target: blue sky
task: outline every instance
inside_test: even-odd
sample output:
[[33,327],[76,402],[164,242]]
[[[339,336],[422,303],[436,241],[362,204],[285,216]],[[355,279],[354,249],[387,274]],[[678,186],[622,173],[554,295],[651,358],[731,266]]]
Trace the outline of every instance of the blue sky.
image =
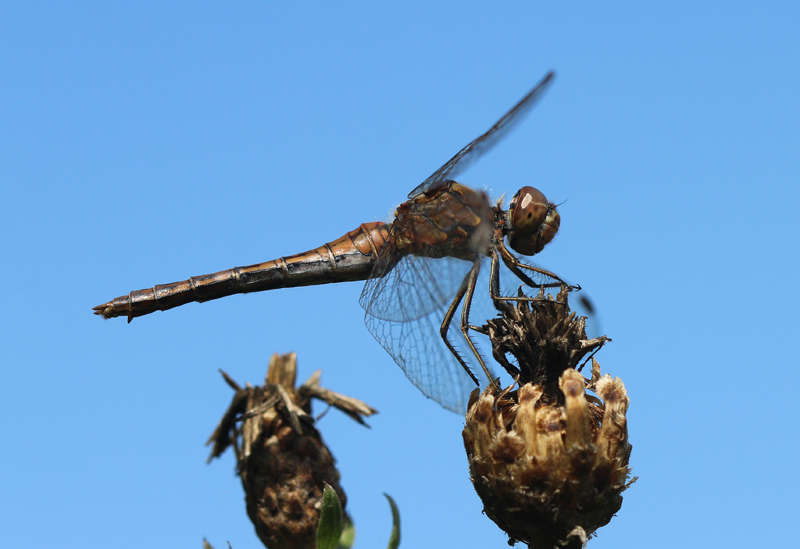
[[186,306],[133,321],[100,321],[90,307],[131,290],[308,250],[372,220],[387,220],[409,191],[492,123],[551,68],[558,78],[524,125],[459,180],[499,195],[532,184],[561,205],[562,231],[535,262],[585,287],[600,308],[603,330],[614,340],[597,356],[604,372],[623,378],[631,397],[629,420],[634,472],[638,477],[618,515],[589,547],[741,547],[785,545],[786,528],[796,520],[798,434],[796,344],[800,122],[800,9],[791,2],[547,3],[332,3],[214,5],[210,3],[1,3],[0,7],[0,285],[0,438],[1,544],[5,547],[200,547],[204,535],[217,547],[258,547],[230,456],[206,466],[204,443],[233,395],[216,371],[221,367],[239,382],[261,383],[271,353],[297,351],[302,379],[321,368],[325,387],[364,399],[380,410],[367,430],[334,411],[319,425],[339,464],[357,530],[356,547],[381,547],[389,540],[390,512],[381,493],[391,493],[401,509],[404,547],[504,547],[506,538],[486,516],[470,484],[461,438],[462,418],[423,398],[363,326],[359,283],[275,291]]

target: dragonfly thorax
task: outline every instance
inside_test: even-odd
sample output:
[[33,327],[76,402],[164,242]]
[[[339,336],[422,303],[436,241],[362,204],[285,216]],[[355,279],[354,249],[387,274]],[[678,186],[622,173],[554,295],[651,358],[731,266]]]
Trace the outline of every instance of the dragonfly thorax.
[[521,254],[530,256],[540,252],[554,237],[560,225],[560,217],[554,204],[548,202],[545,196],[537,188],[526,186],[517,191],[511,201],[509,208],[507,222],[507,236],[510,247]]

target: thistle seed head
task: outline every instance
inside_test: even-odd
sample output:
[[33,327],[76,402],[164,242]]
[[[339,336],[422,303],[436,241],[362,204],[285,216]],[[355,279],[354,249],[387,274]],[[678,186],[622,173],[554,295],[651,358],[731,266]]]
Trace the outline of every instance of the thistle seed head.
[[343,509],[346,504],[346,496],[339,482],[340,476],[331,453],[323,441],[311,415],[311,397],[321,399],[363,423],[362,416],[372,415],[376,411],[360,401],[327,390],[319,386],[320,372],[316,373],[300,387],[295,387],[296,369],[296,355],[292,353],[284,355],[272,355],[266,381],[260,388],[247,385],[243,389],[222,371],[223,376],[236,392],[232,402],[209,441],[213,448],[209,461],[232,446],[236,455],[238,472],[244,488],[247,513],[264,545],[270,549],[313,549],[316,545],[316,536],[324,488],[327,483],[336,491]]
[[622,493],[631,483],[629,461],[631,446],[628,442],[626,416],[629,400],[622,381],[600,373],[599,364],[592,358],[592,377],[588,380],[574,368],[587,353],[600,348],[608,339],[587,340],[582,319],[576,319],[566,306],[567,296],[559,294],[556,301],[530,304],[523,302],[504,311],[502,318],[491,320],[487,326],[495,353],[512,354],[518,363],[514,371],[518,381],[502,391],[492,384],[480,395],[475,390],[469,404],[463,436],[473,484],[484,505],[484,513],[509,535],[510,543],[522,541],[535,548],[582,547],[597,529],[607,524],[622,505]]

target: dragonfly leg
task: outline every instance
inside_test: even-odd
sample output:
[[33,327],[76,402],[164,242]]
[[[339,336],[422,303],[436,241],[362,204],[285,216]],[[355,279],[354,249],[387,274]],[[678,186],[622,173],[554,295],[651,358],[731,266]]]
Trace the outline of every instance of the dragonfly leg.
[[[508,250],[503,243],[499,243],[496,248],[500,253],[500,257],[504,263],[522,282],[531,287],[541,289],[550,288],[567,287],[569,291],[580,290],[580,286],[571,286],[554,273],[541,268],[526,264],[520,261],[512,254]],[[494,279],[490,285],[491,289],[492,299],[496,301],[512,301],[516,302],[525,301],[541,301],[544,297],[509,297],[500,295],[499,284],[499,267],[494,267],[497,260],[497,254],[495,251],[492,255],[493,268],[492,275]],[[537,273],[552,278],[557,282],[542,283],[536,283],[525,271],[526,270]]]
[[[473,268],[468,274],[452,302],[446,313],[440,328],[440,334],[445,344],[471,378],[476,385],[480,387],[480,383],[463,358],[455,348],[448,338],[448,331],[458,306],[461,302],[468,290],[468,281],[472,273]],[[486,368],[481,359],[481,365]]]
[[469,346],[478,361],[491,384],[495,384],[495,380],[478,351],[469,334],[470,325],[469,322],[469,315],[480,269],[480,260],[476,260],[466,279],[466,292],[463,303],[461,319],[461,331]]
[[[490,255],[492,260],[490,274],[490,294],[494,300],[495,307],[503,314],[509,313],[506,309],[511,307],[506,300],[495,299],[500,292],[499,283],[499,260],[497,254],[493,251]],[[515,380],[518,383],[520,373],[519,369],[508,361],[504,354],[494,354],[494,357]],[[489,332],[485,326],[479,326],[469,325],[469,329],[491,337]],[[463,323],[467,321],[462,318],[462,331],[463,329]],[[493,384],[494,380],[489,376]]]
[[[499,275],[499,260],[497,252],[493,248],[491,255],[490,282],[490,295],[497,309],[502,313],[507,301],[511,300],[500,294]],[[524,282],[533,284],[533,282],[523,272],[517,273],[515,272]],[[528,281],[523,279],[528,278]]]
[[[504,243],[501,241],[497,247],[503,260],[507,267],[517,274],[523,281],[534,287],[538,286],[551,287],[557,287],[563,285],[575,289],[579,289],[568,284],[554,273],[541,268],[526,264],[522,262],[509,252]],[[544,275],[555,279],[557,282],[545,284],[537,284],[529,277],[523,274],[522,270],[526,270]]]

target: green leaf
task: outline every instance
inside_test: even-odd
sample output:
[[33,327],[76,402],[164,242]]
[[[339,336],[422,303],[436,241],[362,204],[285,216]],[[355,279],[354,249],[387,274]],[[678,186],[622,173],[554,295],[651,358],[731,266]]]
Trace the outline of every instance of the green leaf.
[[400,520],[399,511],[393,499],[388,494],[384,493],[384,495],[388,500],[391,508],[393,519],[393,525],[388,547],[388,549],[397,549],[400,542]]
[[326,484],[323,495],[321,514],[318,526],[317,538],[316,549],[336,549],[338,543],[343,531],[343,515],[340,501],[334,489]]
[[345,516],[345,522],[344,529],[340,538],[336,549],[351,549],[354,543],[355,537],[355,528],[349,517]]

